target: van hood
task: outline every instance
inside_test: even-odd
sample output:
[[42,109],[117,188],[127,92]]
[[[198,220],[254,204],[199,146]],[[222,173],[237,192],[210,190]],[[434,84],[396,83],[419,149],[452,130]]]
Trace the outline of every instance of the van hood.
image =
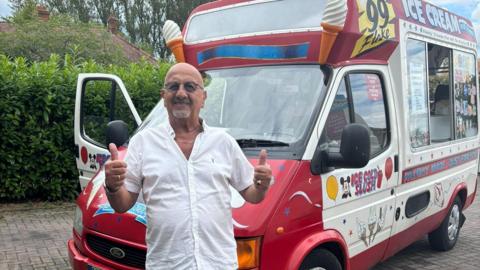
[[[141,199],[137,201],[133,207],[125,213],[121,214],[116,213],[110,205],[106,196],[104,187],[105,175],[104,166],[100,169],[77,198],[77,204],[81,209],[83,213],[83,225],[89,230],[101,233],[112,237],[139,244],[145,245],[146,223],[147,225],[146,214],[146,208]],[[126,148],[119,148],[119,158],[123,159],[126,154]]]
[[[281,199],[290,183],[289,179],[294,175],[299,166],[300,162],[295,160],[275,160],[269,159],[268,162],[272,170],[273,180],[269,189],[263,201],[258,204],[252,204],[245,201],[238,192],[231,187],[232,196],[231,203],[234,229],[236,237],[247,237],[263,235],[265,231],[271,216],[273,215],[280,199]],[[258,163],[258,159],[249,159],[253,166]]]
[[[77,198],[77,204],[82,208],[83,214],[83,225],[90,230],[104,234],[116,238],[140,244],[145,244],[146,224],[147,224],[146,213],[146,207],[141,198],[136,203],[130,210],[123,214],[119,214],[115,212],[109,203],[103,186],[105,178],[104,173],[104,167],[102,167]],[[287,188],[291,178],[296,171],[299,165],[299,161],[291,160],[267,160],[272,169],[273,180],[264,200],[258,204],[251,204],[245,201],[238,192],[231,187],[231,200],[232,214],[235,236],[240,237],[256,236],[264,234],[268,221],[271,216],[275,212],[275,208],[284,193],[283,191]],[[123,159],[126,153],[126,149],[119,150],[119,158]],[[248,159],[254,165],[258,164],[258,159]]]

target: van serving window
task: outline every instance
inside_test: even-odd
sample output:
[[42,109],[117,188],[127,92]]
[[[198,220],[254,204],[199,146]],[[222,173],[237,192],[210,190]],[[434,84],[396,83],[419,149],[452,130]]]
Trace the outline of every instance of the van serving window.
[[477,90],[475,86],[476,76],[475,55],[462,52],[438,45],[415,40],[409,38],[407,45],[408,93],[409,125],[410,141],[413,148],[474,136],[478,134],[478,126],[476,122],[477,112]]
[[[291,30],[314,29],[320,30],[320,26],[322,19],[326,1],[320,0],[285,0],[283,1],[256,2],[239,5],[233,5],[223,9],[215,10],[205,13],[200,13],[193,16],[188,23],[186,37],[185,39],[186,43],[196,43],[202,41],[229,38],[227,37],[244,36],[266,32],[266,33],[275,32],[290,32]],[[275,16],[268,16],[268,14],[275,14]]]

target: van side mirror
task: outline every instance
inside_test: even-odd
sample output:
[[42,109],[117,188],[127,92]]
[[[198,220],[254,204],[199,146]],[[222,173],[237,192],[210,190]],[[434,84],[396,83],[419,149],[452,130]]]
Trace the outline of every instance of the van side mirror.
[[321,149],[318,145],[311,162],[311,170],[312,174],[317,175],[331,171],[334,167],[349,168],[360,168],[365,166],[368,164],[370,157],[370,137],[368,129],[364,125],[355,123],[346,125],[343,130],[340,148],[340,152],[329,152],[328,149]]
[[127,125],[124,121],[120,120],[116,120],[112,121],[107,124],[106,133],[106,142],[107,148],[110,143],[114,143],[117,147],[121,146],[125,144],[129,138],[128,126]]

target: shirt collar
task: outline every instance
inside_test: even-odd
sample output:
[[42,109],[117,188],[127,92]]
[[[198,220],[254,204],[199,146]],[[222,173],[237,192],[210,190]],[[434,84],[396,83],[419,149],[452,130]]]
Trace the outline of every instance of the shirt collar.
[[[171,125],[170,124],[170,123],[167,119],[165,126],[166,129],[168,134],[173,138],[175,138],[175,132]],[[204,119],[200,118],[200,122],[202,126],[202,132],[203,132],[207,133],[210,128],[206,123],[206,121]]]

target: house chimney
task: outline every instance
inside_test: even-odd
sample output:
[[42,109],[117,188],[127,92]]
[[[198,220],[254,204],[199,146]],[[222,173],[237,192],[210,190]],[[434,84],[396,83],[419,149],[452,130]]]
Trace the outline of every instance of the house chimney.
[[113,34],[117,34],[119,29],[119,22],[118,20],[115,16],[111,15],[110,15],[107,21],[107,23],[108,31],[112,33]]
[[49,12],[44,6],[38,5],[36,7],[38,17],[43,21],[45,21],[45,22],[49,20]]

